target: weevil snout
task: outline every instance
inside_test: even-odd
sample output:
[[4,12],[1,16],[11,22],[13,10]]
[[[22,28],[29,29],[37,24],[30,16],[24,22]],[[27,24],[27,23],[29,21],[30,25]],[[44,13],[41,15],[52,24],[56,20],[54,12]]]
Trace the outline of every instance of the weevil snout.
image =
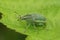
[[27,20],[32,18],[31,15],[27,15],[19,17],[23,20]]
[[20,16],[21,21],[22,20],[26,20],[26,17],[24,16]]

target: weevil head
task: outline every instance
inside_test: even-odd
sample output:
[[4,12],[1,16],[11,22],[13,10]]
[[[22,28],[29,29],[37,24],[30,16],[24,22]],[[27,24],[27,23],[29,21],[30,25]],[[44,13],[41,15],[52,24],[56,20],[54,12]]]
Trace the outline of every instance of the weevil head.
[[23,15],[25,16],[20,16],[20,19],[23,20],[27,20],[31,19],[31,15]]
[[22,16],[19,18],[22,20],[26,20],[26,17]]

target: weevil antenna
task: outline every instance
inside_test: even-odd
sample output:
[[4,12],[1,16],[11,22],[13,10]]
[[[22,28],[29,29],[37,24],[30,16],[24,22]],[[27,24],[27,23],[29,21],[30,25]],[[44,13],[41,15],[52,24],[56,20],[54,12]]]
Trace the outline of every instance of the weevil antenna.
[[18,19],[18,22],[20,20],[21,16],[22,15],[18,15],[18,14],[15,10],[14,14],[15,13]]

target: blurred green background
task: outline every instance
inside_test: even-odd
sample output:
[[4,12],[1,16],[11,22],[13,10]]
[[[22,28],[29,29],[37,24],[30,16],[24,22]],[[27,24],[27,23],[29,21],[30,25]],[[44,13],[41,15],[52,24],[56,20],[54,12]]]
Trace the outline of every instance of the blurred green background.
[[[17,32],[28,35],[29,36],[25,39],[28,40],[60,40],[60,0],[0,0],[0,12],[4,13],[3,14],[3,16],[1,20],[0,21],[1,22],[6,25],[8,26],[6,27],[16,31]],[[26,32],[23,31],[25,31],[25,27],[27,27],[26,23],[25,22],[21,22],[21,19],[20,21],[16,21],[19,19],[19,15],[21,15],[28,14],[29,13],[39,13],[43,15],[47,18],[47,25],[46,29],[39,30],[41,29],[38,30],[38,27],[37,30],[39,31],[36,31],[33,27],[29,27],[29,29],[26,29]],[[19,37],[14,37],[18,39],[15,40],[21,40],[17,38]],[[5,38],[4,40],[6,40]],[[12,38],[11,40],[13,40]],[[15,13],[16,12],[18,13]],[[8,34],[9,34],[9,33],[8,32]],[[5,36],[6,36],[6,35],[5,34]],[[3,38],[4,38],[4,37],[3,36]],[[8,37],[7,36],[7,38],[8,38]],[[10,39],[9,38],[9,40],[10,40]]]

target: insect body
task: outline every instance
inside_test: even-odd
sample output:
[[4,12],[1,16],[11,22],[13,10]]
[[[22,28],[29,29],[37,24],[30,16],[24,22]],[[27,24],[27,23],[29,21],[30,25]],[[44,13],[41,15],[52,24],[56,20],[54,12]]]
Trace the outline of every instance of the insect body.
[[42,26],[46,25],[46,18],[43,16],[39,14],[28,14],[20,17],[21,20],[25,20],[29,26],[29,23],[31,25],[38,26]]

